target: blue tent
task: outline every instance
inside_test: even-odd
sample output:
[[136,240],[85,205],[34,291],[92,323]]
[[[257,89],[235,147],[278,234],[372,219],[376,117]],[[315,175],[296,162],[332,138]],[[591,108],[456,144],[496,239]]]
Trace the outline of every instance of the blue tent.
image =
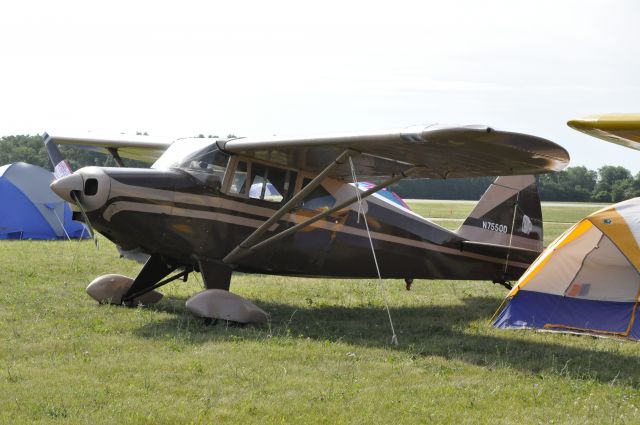
[[49,186],[54,178],[52,173],[38,166],[18,162],[0,167],[0,239],[42,239],[49,240],[88,237],[88,233],[83,224],[72,220],[72,214],[69,205],[52,192]]

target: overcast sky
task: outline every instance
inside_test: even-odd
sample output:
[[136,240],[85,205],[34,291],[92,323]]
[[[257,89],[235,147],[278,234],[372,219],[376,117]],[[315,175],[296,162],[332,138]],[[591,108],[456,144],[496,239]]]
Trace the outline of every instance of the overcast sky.
[[0,7],[0,135],[65,131],[103,133],[146,131],[157,136],[224,135],[231,133],[244,136],[311,134],[350,131],[395,129],[418,124],[484,124],[506,130],[530,133],[555,141],[569,150],[573,164],[596,168],[605,164],[623,165],[635,172],[640,171],[640,154],[584,135],[565,126],[569,119],[597,113],[639,112],[640,78],[640,1],[481,1],[353,2],[324,0],[320,2],[290,1],[234,2],[88,1],[4,1]]

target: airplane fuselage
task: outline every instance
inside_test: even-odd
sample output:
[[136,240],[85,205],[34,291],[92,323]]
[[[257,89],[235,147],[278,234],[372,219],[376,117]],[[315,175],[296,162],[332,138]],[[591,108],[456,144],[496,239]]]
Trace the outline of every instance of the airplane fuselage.
[[[91,223],[96,230],[126,250],[140,248],[144,253],[161,255],[185,266],[194,266],[201,260],[222,264],[224,257],[280,208],[280,203],[231,195],[183,170],[175,169],[167,170],[89,167],[78,172],[87,180],[94,177],[98,188],[89,187],[91,194],[84,194]],[[463,246],[463,238],[380,196],[372,195],[362,202],[382,277],[399,278],[497,280],[517,280],[538,254],[517,252],[510,256],[508,263],[503,254],[471,250]],[[362,215],[358,213],[358,204],[354,204],[258,251],[229,266],[238,271],[266,274],[355,278],[377,277],[369,239]],[[355,193],[355,186],[330,177],[322,182],[322,190],[313,193],[269,230],[265,238],[297,223],[332,205],[336,199]]]

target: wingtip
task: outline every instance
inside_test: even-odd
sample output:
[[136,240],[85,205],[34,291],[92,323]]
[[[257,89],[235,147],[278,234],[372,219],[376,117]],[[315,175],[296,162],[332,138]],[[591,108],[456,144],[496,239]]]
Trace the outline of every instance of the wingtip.
[[591,115],[593,116],[588,116],[580,118],[575,118],[567,121],[567,125],[572,128],[579,131],[591,129],[596,128],[602,116],[600,115]]
[[567,120],[567,125],[572,128],[578,130],[581,128],[582,128],[584,121],[581,119],[572,119],[568,121]]
[[621,130],[640,129],[640,114],[636,113],[610,113],[608,114],[604,114],[592,115],[581,118],[572,119],[567,122],[568,126],[580,131],[599,130],[607,131],[608,130]]

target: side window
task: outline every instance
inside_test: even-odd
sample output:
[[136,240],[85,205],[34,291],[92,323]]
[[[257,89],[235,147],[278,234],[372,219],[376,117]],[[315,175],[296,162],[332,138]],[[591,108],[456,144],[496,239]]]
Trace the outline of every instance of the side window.
[[238,163],[232,179],[230,188],[228,193],[235,194],[239,194],[241,195],[245,193],[247,176],[247,163],[244,161],[239,161]]
[[[316,188],[304,199],[300,205],[300,207],[309,210],[326,210],[334,206],[336,200],[329,192],[320,185]],[[312,180],[305,178],[303,182],[303,187],[310,183]]]
[[280,203],[289,198],[293,190],[297,173],[291,171],[254,163],[251,166],[251,183],[249,195],[250,198],[263,200],[276,203]]
[[268,196],[272,191],[266,186],[273,186],[268,184],[268,168],[261,164],[252,163],[251,172],[251,185],[249,191],[249,197],[255,199],[264,199],[266,193]]

